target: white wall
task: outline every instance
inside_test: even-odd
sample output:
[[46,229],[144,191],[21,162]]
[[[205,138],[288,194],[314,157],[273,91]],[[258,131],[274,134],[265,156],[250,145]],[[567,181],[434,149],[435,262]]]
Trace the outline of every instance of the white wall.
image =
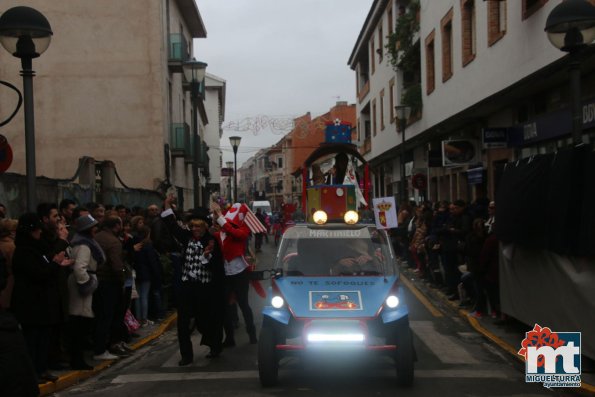
[[[462,66],[461,43],[461,9],[459,0],[420,0],[421,16],[420,36],[422,52],[422,92],[424,104],[423,118],[408,129],[408,133],[417,133],[433,126],[467,108],[481,100],[511,85],[563,56],[562,52],[551,45],[544,31],[546,18],[552,10],[560,1],[549,1],[540,9],[526,20],[522,21],[522,1],[507,1],[507,30],[505,35],[490,48],[487,43],[487,7],[489,2],[476,0],[476,58],[464,67]],[[453,76],[442,84],[442,55],[440,22],[452,6],[453,10]],[[425,39],[434,28],[435,32],[435,89],[430,95],[426,95],[426,70]]]

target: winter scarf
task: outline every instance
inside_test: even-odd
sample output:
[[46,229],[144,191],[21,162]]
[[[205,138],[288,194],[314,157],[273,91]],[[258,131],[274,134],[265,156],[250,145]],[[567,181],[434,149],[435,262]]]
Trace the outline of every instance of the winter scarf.
[[79,245],[86,245],[91,251],[92,257],[94,258],[98,265],[102,265],[106,259],[105,255],[102,249],[99,245],[95,240],[83,235],[76,233],[72,240],[70,244],[73,247]]

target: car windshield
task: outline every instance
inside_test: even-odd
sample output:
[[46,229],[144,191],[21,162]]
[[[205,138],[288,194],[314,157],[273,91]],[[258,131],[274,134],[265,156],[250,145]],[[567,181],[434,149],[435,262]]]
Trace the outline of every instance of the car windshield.
[[275,267],[282,269],[286,276],[353,276],[394,275],[396,271],[396,264],[388,236],[384,230],[378,230],[373,226],[341,227],[330,225],[322,227],[299,225],[286,230],[283,237],[278,253]]

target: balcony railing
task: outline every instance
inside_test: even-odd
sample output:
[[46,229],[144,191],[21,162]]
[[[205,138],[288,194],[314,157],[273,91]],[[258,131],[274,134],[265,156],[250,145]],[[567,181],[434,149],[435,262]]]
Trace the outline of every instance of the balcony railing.
[[192,149],[189,124],[185,123],[173,123],[170,128],[170,149],[172,157],[183,157],[187,158]]
[[170,33],[168,40],[168,64],[171,70],[175,72],[182,72],[182,63],[190,58],[188,47],[188,43],[184,35],[180,33]]

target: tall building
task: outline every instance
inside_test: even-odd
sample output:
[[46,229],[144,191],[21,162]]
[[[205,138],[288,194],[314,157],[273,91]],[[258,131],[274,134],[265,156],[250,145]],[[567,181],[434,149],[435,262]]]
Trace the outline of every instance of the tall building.
[[[194,0],[128,0],[67,0],[59,1],[29,0],[25,1],[5,1],[0,6],[0,13],[14,6],[26,5],[34,8],[46,16],[53,30],[52,41],[47,51],[33,61],[34,77],[37,174],[55,179],[70,178],[84,155],[99,161],[109,160],[114,163],[118,177],[127,187],[152,190],[174,185],[181,201],[187,208],[192,206],[194,196],[192,167],[193,163],[192,105],[182,67],[184,62],[193,58],[193,39],[206,38],[206,29]],[[25,174],[23,112],[2,130],[14,149],[14,162],[9,172]],[[20,60],[5,53],[0,59],[0,77],[20,87]],[[209,121],[204,105],[205,89],[202,81],[197,130],[204,148],[219,145],[205,137],[205,126]],[[15,101],[10,90],[0,90],[0,108],[11,109]],[[206,189],[206,178],[214,173],[206,163],[200,163],[199,177]],[[218,110],[223,111],[221,100],[224,96],[219,96]],[[221,114],[213,117],[214,125],[221,118]],[[220,164],[219,156],[213,156],[213,160]]]
[[[552,45],[544,31],[547,17],[560,1],[394,0],[375,0],[372,5],[348,62],[357,76],[357,116],[363,151],[375,174],[374,189],[376,195],[397,195],[402,174],[406,180],[408,196],[419,199],[442,200],[464,199],[468,202],[481,195],[494,196],[506,161],[554,151],[571,143],[570,103],[571,93],[568,77],[569,56]],[[591,50],[587,50],[581,64],[582,81],[583,142],[593,142],[595,121],[588,110],[593,108],[594,78],[591,72],[595,66]],[[404,133],[395,121],[394,106],[410,102],[413,89],[417,90],[421,108],[408,119]],[[400,57],[409,51],[417,56],[416,69],[406,62],[393,69],[391,62],[393,53]],[[427,189],[417,189],[413,181],[416,174],[425,177]],[[414,27],[407,42],[407,29],[398,29],[402,22]]]

